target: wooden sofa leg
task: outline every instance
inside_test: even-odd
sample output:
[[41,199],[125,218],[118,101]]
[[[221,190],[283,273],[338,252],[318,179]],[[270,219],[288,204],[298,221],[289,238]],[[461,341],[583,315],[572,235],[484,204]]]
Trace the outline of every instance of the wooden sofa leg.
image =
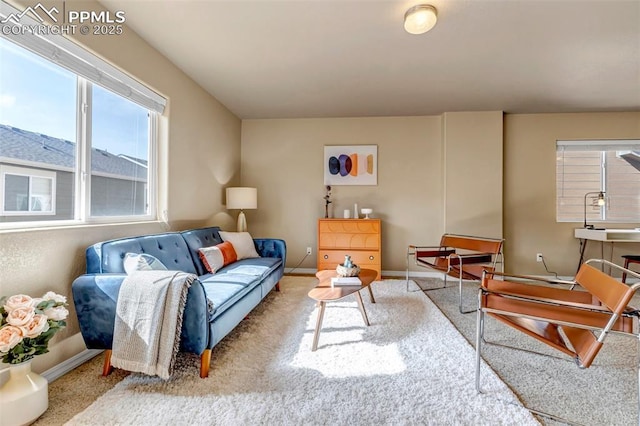
[[280,282],[276,283],[275,287],[276,291],[278,291],[279,293],[280,289],[280,283],[278,283]]
[[201,355],[200,377],[203,378],[207,378],[209,374],[210,367],[211,353],[211,349],[206,349]]
[[102,376],[107,376],[113,371],[113,367],[112,367],[110,362],[112,353],[112,350],[108,349],[104,351],[104,360]]

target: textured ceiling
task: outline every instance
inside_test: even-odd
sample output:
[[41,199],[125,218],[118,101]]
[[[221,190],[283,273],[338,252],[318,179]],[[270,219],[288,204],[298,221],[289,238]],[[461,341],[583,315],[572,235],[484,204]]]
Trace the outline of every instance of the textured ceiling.
[[241,118],[267,118],[430,115],[450,111],[500,110],[510,113],[613,111],[640,110],[640,0],[436,0],[429,2],[438,9],[439,21],[431,32],[418,36],[407,34],[403,29],[402,19],[405,11],[420,1],[295,0],[219,1],[160,1],[100,0],[107,9],[126,11],[126,24]]

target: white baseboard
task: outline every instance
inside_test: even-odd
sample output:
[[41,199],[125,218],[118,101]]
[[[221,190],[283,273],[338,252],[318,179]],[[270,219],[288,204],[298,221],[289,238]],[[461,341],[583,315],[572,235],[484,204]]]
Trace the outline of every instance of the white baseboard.
[[87,349],[45,371],[41,375],[50,383],[96,356],[102,353],[104,350],[95,350]]
[[[285,270],[285,274],[296,275],[315,275],[318,269],[312,268],[290,268]],[[442,277],[442,273],[437,272],[419,271],[410,271],[409,277],[428,278],[437,278]],[[391,270],[383,270],[381,274],[385,277],[399,277],[403,278],[406,277],[406,270],[399,271]]]
[[317,269],[313,268],[287,268],[289,269],[285,269],[284,273],[286,274],[297,275],[314,275],[317,271]]

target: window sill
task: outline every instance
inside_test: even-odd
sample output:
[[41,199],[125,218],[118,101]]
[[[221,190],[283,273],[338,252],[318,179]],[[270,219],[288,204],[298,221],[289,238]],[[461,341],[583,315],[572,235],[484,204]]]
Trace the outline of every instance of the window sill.
[[0,235],[4,234],[49,231],[87,229],[92,229],[110,227],[136,226],[158,224],[163,228],[168,230],[169,227],[167,223],[156,219],[150,219],[148,220],[133,220],[117,222],[96,222],[84,223],[72,222],[44,224],[40,223],[38,225],[25,227],[25,223],[16,224],[15,227],[0,225]]

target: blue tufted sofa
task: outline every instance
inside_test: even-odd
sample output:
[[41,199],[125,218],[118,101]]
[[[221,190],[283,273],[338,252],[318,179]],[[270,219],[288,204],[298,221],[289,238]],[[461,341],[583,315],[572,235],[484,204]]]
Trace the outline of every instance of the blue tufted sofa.
[[88,349],[105,349],[103,375],[108,375],[112,369],[110,362],[117,300],[120,286],[126,275],[123,266],[123,260],[126,253],[147,253],[157,258],[169,269],[196,274],[200,278],[194,281],[189,290],[184,311],[180,351],[199,354],[201,358],[200,377],[208,377],[212,348],[226,336],[274,287],[279,291],[278,284],[283,275],[286,256],[286,243],[279,239],[253,239],[260,258],[243,259],[226,266],[214,274],[208,273],[200,259],[197,249],[222,243],[218,226],[185,231],[127,238],[97,243],[86,249],[87,273],[77,278],[72,285],[72,292],[81,332]]

